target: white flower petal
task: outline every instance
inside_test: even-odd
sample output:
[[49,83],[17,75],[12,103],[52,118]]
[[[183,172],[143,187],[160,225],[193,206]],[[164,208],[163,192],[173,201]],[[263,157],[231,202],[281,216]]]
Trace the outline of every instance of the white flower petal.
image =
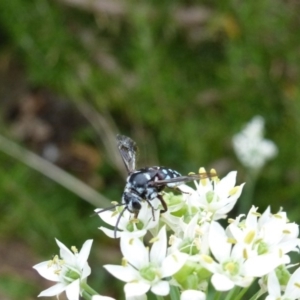
[[151,290],[154,294],[162,296],[165,296],[169,294],[170,288],[169,283],[166,281],[160,281],[153,285],[152,284]]
[[275,271],[272,271],[268,276],[267,287],[268,285],[268,291],[269,295],[275,298],[280,297],[281,295],[280,289],[280,285],[277,277]]
[[206,300],[206,295],[202,291],[194,290],[184,290],[181,295],[180,300]]
[[[99,216],[102,220],[103,221],[108,224],[114,227],[115,226],[119,215],[115,215],[115,211],[106,211],[102,212],[98,214]],[[96,209],[95,212],[96,212],[101,209]]]
[[55,272],[57,269],[57,267],[54,263],[50,268],[49,265],[50,261],[46,261],[33,266],[33,268],[37,270],[37,271],[40,275],[48,280],[57,282],[58,280],[59,282],[59,275],[56,273]]
[[228,195],[230,190],[234,187],[236,180],[237,171],[232,171],[226,175],[216,186],[215,191],[218,195],[226,196]]
[[94,240],[87,240],[83,245],[78,255],[77,259],[78,265],[80,269],[84,269],[83,268],[87,261],[88,257],[90,253],[91,248],[93,241]]
[[74,265],[76,260],[75,259],[74,253],[73,253],[62,243],[59,240],[55,239],[58,246],[59,246],[60,250],[60,257],[64,259],[63,260],[69,264]]
[[189,186],[185,184],[182,184],[178,186],[178,189],[184,194],[192,194],[196,191],[194,189]]
[[161,274],[162,278],[168,277],[171,276],[181,269],[188,257],[188,254],[182,253],[178,251],[175,252],[167,256],[163,261],[161,269]]
[[78,279],[70,283],[66,288],[66,293],[68,300],[79,300],[80,286],[80,280]]
[[103,267],[115,277],[122,281],[127,282],[129,282],[135,280],[139,278],[139,272],[129,265],[125,266],[113,265],[104,265]]
[[143,295],[147,293],[151,286],[149,283],[138,281],[140,282],[134,282],[128,283],[124,286],[124,290],[126,295],[126,298],[131,297]]
[[91,273],[91,269],[87,263],[82,270],[81,276],[81,280],[87,278]]
[[286,254],[290,252],[291,251],[298,251],[299,243],[299,239],[293,239],[282,243],[280,243],[279,248],[281,249],[282,253]]
[[131,265],[138,269],[142,269],[141,268],[149,263],[149,249],[145,247],[143,243],[140,239],[136,238],[133,238],[126,235],[122,235],[120,245],[123,255]]
[[285,229],[284,227],[285,233],[285,237],[284,235],[283,241],[288,240],[286,239],[297,238],[299,234],[299,228],[298,224],[292,223],[287,223],[289,224],[285,224]]
[[147,295],[145,294],[143,295],[136,296],[126,297],[126,300],[147,300]]
[[185,238],[194,239],[195,235],[195,231],[197,226],[197,224],[199,217],[198,215],[195,215],[189,223],[188,226],[186,226],[184,233]]
[[282,264],[282,258],[280,258],[278,254],[272,253],[261,255],[254,257],[249,258],[244,264],[245,272],[246,275],[252,277],[261,277],[269,273],[281,264]]
[[[102,226],[98,228],[100,229],[100,230],[104,232],[107,236],[111,238],[115,238],[114,234],[114,230],[109,229],[105,227]],[[116,233],[116,238],[119,238],[120,236],[120,231],[117,230]]]
[[167,246],[167,241],[166,228],[167,227],[163,226],[158,233],[156,241],[154,242],[151,248],[150,255],[150,261],[156,264],[157,265],[161,265],[163,260],[166,256]]
[[216,273],[212,275],[211,281],[214,287],[217,291],[227,291],[233,288],[234,287],[234,283],[227,277],[224,275]]
[[267,296],[265,300],[278,300],[278,298],[277,297],[269,296],[271,295]]
[[41,292],[38,296],[39,297],[49,297],[58,295],[63,292],[66,288],[66,284],[60,283],[58,283],[53,286]]
[[231,244],[227,242],[228,238],[223,228],[220,224],[216,222],[212,222],[209,231],[209,245],[212,252],[215,258],[220,262],[222,262],[230,256],[230,253],[232,246]]
[[299,286],[300,282],[300,268],[298,268],[291,276],[287,285],[285,293],[286,298],[292,299],[296,299],[300,298],[300,290]]
[[114,300],[116,299],[107,296],[95,295],[93,297],[92,295],[92,300]]

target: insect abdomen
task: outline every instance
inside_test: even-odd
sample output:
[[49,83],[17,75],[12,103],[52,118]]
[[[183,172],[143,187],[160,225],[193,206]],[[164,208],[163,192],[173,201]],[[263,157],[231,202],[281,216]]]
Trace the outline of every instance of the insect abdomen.
[[[166,180],[182,176],[180,173],[175,170],[169,169],[170,168],[160,167],[159,170],[159,174],[160,180]],[[180,183],[176,182],[178,183],[167,183],[166,186],[171,187],[171,188],[179,185]]]

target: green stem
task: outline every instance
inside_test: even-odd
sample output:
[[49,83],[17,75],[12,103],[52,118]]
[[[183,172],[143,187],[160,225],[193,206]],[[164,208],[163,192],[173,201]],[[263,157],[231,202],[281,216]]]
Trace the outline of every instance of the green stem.
[[221,296],[221,292],[219,291],[217,291],[214,296],[214,299],[212,300],[219,300]]
[[235,298],[235,300],[239,300],[242,299],[243,295],[247,292],[250,286],[246,288],[243,288]]
[[260,289],[258,292],[253,295],[250,299],[251,300],[256,300],[257,299],[265,293],[266,292],[262,292]]
[[233,299],[235,300],[235,295],[237,292],[237,287],[234,287],[234,288],[230,290],[226,296],[225,300],[233,300]]
[[255,189],[257,179],[259,174],[259,170],[248,170],[248,173],[246,179],[246,184],[244,190],[243,196],[239,202],[238,209],[238,214],[247,214],[251,206]]
[[84,290],[83,289],[82,295],[84,299],[88,300],[92,300],[92,295],[91,295]]
[[83,291],[92,296],[95,295],[99,295],[98,292],[97,292],[92,288],[85,282],[81,282],[81,287],[83,290]]
[[164,298],[162,296],[156,295],[157,300],[164,300]]
[[179,300],[180,298],[180,293],[178,287],[174,286],[171,285],[170,288],[170,299],[173,300]]

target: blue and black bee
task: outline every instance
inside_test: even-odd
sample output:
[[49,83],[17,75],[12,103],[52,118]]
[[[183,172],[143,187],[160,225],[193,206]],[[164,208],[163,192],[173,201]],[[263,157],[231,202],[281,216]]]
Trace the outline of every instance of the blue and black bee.
[[164,213],[168,210],[167,205],[162,196],[161,193],[165,187],[174,188],[185,182],[202,178],[207,174],[196,174],[183,176],[178,172],[169,168],[156,166],[144,168],[137,170],[135,169],[136,165],[136,154],[137,150],[136,143],[130,138],[123,135],[117,135],[118,148],[128,173],[128,175],[124,191],[122,197],[122,203],[97,212],[98,213],[114,208],[117,206],[125,206],[118,218],[115,229],[115,238],[118,224],[125,210],[127,210],[134,214],[136,219],[141,208],[141,202],[146,201],[151,206],[153,218],[154,218],[154,209],[150,201],[158,197],[162,205],[161,213]]

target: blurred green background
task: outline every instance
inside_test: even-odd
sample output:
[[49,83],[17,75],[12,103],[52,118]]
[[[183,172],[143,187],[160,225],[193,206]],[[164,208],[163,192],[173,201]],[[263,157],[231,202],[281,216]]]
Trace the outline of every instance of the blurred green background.
[[[107,239],[97,228],[102,224],[98,217],[89,218],[95,206],[108,206],[109,202],[93,193],[93,189],[109,200],[119,201],[124,187],[125,173],[115,145],[115,133],[130,135],[140,147],[139,166],[160,164],[174,168],[184,174],[203,166],[209,169],[214,166],[221,178],[232,170],[238,170],[238,183],[245,181],[246,172],[235,157],[231,143],[232,136],[255,115],[264,116],[266,124],[266,136],[278,145],[279,155],[265,166],[256,186],[253,202],[262,211],[270,204],[275,212],[282,206],[288,213],[291,221],[299,222],[300,168],[300,100],[300,34],[300,2],[272,0],[250,1],[200,1],[50,0],[13,0],[0,2],[0,110],[1,118],[0,161],[1,165],[0,180],[0,299],[35,299],[39,292],[52,284],[36,275],[32,265],[51,258],[57,251],[54,236],[68,246],[76,245],[79,249],[86,239],[95,239],[90,260],[92,267],[91,285],[102,294],[122,299],[122,284],[113,279],[101,268],[104,263],[119,263],[121,256],[118,249],[118,242]],[[81,184],[68,177],[64,171],[81,180]]]

